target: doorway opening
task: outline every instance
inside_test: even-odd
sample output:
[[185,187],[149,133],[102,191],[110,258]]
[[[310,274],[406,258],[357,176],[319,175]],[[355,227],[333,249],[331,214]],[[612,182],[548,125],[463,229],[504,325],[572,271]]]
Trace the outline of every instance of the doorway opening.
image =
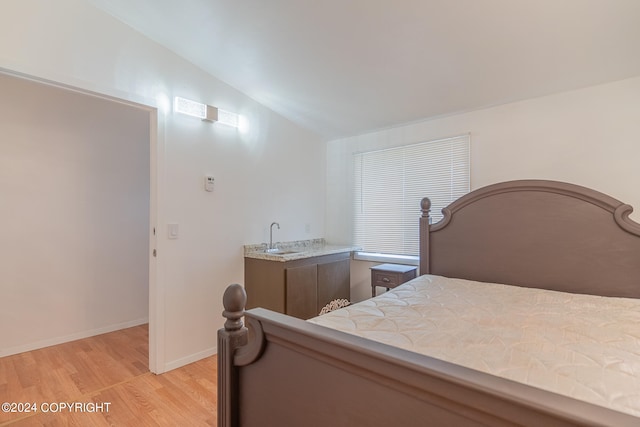
[[[153,341],[153,299],[149,297],[155,286],[155,261],[149,249],[155,247],[154,225],[156,208],[154,179],[157,112],[154,108],[12,73],[0,72],[0,88],[4,96],[0,99],[0,192],[3,196],[0,219],[5,225],[0,233],[0,253],[4,267],[0,269],[0,323],[13,326],[0,331],[0,357],[150,323],[149,339]],[[149,361],[155,360],[155,346],[149,346]]]

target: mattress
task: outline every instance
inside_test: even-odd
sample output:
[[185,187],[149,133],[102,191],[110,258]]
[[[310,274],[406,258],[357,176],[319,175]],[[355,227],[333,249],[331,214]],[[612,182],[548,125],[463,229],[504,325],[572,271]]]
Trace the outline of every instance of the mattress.
[[379,296],[314,318],[310,322],[436,358],[640,417],[640,300],[576,294],[424,275]]

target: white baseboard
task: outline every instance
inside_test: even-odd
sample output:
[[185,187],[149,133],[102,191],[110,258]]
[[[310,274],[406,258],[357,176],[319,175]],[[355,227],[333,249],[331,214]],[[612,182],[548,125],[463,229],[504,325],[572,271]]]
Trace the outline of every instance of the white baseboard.
[[92,330],[84,331],[64,336],[52,338],[5,349],[0,349],[0,357],[3,357],[43,348],[68,342],[99,335],[148,323],[149,321],[148,317],[144,318],[116,324],[110,325]]
[[178,368],[211,356],[217,353],[217,346],[216,346],[188,356],[166,363],[164,371],[162,373]]

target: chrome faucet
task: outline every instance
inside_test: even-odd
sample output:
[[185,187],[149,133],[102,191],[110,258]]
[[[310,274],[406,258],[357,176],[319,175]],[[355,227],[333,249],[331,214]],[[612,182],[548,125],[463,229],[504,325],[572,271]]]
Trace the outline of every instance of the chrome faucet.
[[276,225],[278,229],[280,229],[280,225],[276,222],[272,222],[270,226],[270,238],[269,245],[267,249],[267,251],[272,251],[275,249],[273,245],[273,226]]

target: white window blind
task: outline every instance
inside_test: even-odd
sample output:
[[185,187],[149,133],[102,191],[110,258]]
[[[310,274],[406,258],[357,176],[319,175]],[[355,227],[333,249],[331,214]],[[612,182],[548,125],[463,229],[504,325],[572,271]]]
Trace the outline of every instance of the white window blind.
[[383,150],[354,154],[354,243],[362,248],[366,252],[400,255],[419,255],[419,232],[420,202],[423,197],[429,197],[432,203],[431,214],[434,223],[442,218],[441,209],[456,199],[469,192],[470,182],[469,135],[461,136]]

